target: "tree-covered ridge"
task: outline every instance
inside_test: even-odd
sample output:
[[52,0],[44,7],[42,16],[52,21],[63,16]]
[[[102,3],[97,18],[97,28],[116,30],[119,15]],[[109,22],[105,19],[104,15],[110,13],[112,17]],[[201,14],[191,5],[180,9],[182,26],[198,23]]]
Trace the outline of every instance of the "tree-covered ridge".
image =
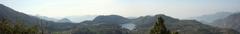
[[178,32],[172,32],[166,28],[165,23],[164,25],[164,21],[161,17],[157,17],[157,20],[150,32],[150,34],[178,34]]

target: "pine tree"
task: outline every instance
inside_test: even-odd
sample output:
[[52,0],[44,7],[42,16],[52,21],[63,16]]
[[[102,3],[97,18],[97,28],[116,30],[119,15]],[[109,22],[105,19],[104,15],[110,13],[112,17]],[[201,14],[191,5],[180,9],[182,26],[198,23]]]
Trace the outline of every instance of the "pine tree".
[[166,27],[164,23],[164,21],[160,16],[159,18],[158,16],[157,21],[153,27],[150,32],[150,34],[178,34],[178,32],[170,32]]

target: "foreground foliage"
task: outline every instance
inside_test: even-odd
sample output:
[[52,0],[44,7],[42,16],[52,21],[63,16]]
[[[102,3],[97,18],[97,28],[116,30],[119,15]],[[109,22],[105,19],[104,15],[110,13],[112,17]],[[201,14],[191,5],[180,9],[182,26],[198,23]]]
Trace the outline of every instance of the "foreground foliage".
[[1,19],[0,22],[0,33],[3,34],[38,34],[38,30],[37,26],[31,27],[24,26],[22,23],[11,24],[9,20],[3,19]]
[[159,18],[158,16],[157,21],[153,27],[150,32],[150,34],[178,34],[178,32],[172,32],[168,30],[164,24],[164,20],[160,17]]

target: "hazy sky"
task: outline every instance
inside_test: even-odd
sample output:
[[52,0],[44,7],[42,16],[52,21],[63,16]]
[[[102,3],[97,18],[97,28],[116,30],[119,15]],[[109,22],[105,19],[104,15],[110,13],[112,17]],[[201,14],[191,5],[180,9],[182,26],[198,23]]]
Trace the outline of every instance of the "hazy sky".
[[163,14],[177,18],[186,18],[190,17],[203,15],[205,14],[209,14],[217,12],[225,11],[226,12],[233,12],[240,11],[240,0],[0,0],[0,3],[12,8],[18,11],[23,12],[27,14],[36,15],[38,14],[39,15],[51,17],[57,18],[59,17],[72,16],[76,16],[93,15],[107,15],[114,14],[123,16],[127,17],[140,16],[148,15]]

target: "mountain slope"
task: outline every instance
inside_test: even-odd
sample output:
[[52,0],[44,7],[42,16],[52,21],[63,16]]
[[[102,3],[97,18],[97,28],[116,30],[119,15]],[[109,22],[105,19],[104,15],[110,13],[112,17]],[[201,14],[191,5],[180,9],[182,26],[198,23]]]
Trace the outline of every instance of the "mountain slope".
[[[154,16],[144,16],[134,19],[127,19],[123,17],[115,15],[101,16],[99,16],[92,21],[85,21],[81,23],[78,23],[81,25],[78,25],[77,29],[73,29],[72,31],[77,33],[78,34],[84,34],[82,33],[84,32],[92,33],[105,34],[110,34],[108,33],[114,34],[118,33],[123,34],[121,33],[130,34],[149,34],[150,29],[153,27],[154,22],[156,22],[156,16],[159,16],[163,18],[167,28],[168,29],[171,31],[175,31],[180,33],[178,34],[238,34],[238,32],[234,30],[230,29],[226,29],[214,27],[207,25],[201,23],[195,20],[181,20],[174,18],[161,14]],[[121,28],[121,24],[127,24],[125,23],[130,23],[134,24],[135,29],[129,30],[126,28]],[[82,30],[83,30],[85,31],[81,31]],[[78,32],[83,32],[81,33]],[[116,32],[117,31],[119,32]]]
[[128,19],[121,16],[115,15],[110,15],[106,16],[103,15],[101,16],[96,17],[93,21],[98,22],[102,23],[100,22],[111,23],[125,23],[130,20],[128,20]]
[[39,26],[39,28],[44,29],[44,30],[49,32],[62,31],[68,30],[76,26],[75,25],[74,23],[58,23],[46,20],[41,19],[34,16],[32,16],[19,12],[12,9],[8,7],[1,4],[0,5],[0,19],[6,19],[10,21],[10,23],[14,23],[12,24],[19,23],[23,23],[24,25],[31,26]]
[[[141,18],[135,19],[138,21],[134,23],[136,23],[136,25],[137,25],[135,30],[132,31],[136,33],[134,34],[148,34],[150,28],[153,27],[153,24],[156,20],[156,16],[161,16],[165,21],[165,22],[167,29],[169,29],[171,31],[176,31],[180,33],[178,34],[238,34],[238,32],[234,30],[230,29],[226,29],[214,27],[207,25],[201,23],[195,20],[181,20],[173,18],[163,15],[159,14],[161,15],[152,16],[148,16],[144,17],[146,19],[139,19]],[[146,20],[149,19],[151,20]]]
[[203,24],[208,24],[213,22],[214,21],[218,19],[221,19],[226,17],[234,13],[230,12],[217,12],[217,13],[206,15],[201,16],[193,18],[194,19],[198,20],[199,21],[205,23]]
[[72,30],[73,34],[128,34],[129,29],[128,31],[126,28],[122,28],[121,25],[122,24],[127,23],[125,22],[129,22],[127,21],[129,20],[121,16],[115,15],[100,15],[102,16],[97,16],[94,20],[90,21],[85,21],[81,23],[80,22],[77,28]]
[[10,20],[12,23],[19,22],[23,22],[27,24],[36,24],[40,22],[41,20],[42,22],[42,20],[32,16],[30,16],[26,14],[19,12],[16,11],[12,9],[1,4],[0,5],[0,19],[4,19],[3,18]]
[[[103,16],[99,16],[94,19],[95,20],[89,21],[85,21],[81,23],[58,23],[50,21],[44,20],[31,16],[28,15],[20,12],[18,12],[1,4],[0,5],[0,19],[7,19],[11,21],[13,23],[19,22],[23,22],[25,24],[30,26],[35,25],[41,26],[44,30],[50,32],[48,33],[61,32],[69,32],[73,34],[148,34],[150,28],[153,26],[154,22],[156,22],[156,16],[161,16],[165,21],[166,27],[171,31],[179,31],[180,34],[239,34],[239,33],[233,30],[229,29],[225,29],[213,27],[206,25],[200,23],[200,22],[193,20],[181,20],[177,19],[167,16],[161,14],[154,16],[145,16],[134,19],[128,19],[121,16],[115,15]],[[127,23],[132,23],[137,26],[135,27],[137,28],[132,29],[134,30],[129,30],[121,27],[122,24],[126,24]]]
[[230,16],[229,16],[225,18],[221,19],[219,19],[213,22],[211,25],[224,28],[230,28],[240,31],[240,24],[239,26],[240,22],[240,12],[238,13],[231,14]]

